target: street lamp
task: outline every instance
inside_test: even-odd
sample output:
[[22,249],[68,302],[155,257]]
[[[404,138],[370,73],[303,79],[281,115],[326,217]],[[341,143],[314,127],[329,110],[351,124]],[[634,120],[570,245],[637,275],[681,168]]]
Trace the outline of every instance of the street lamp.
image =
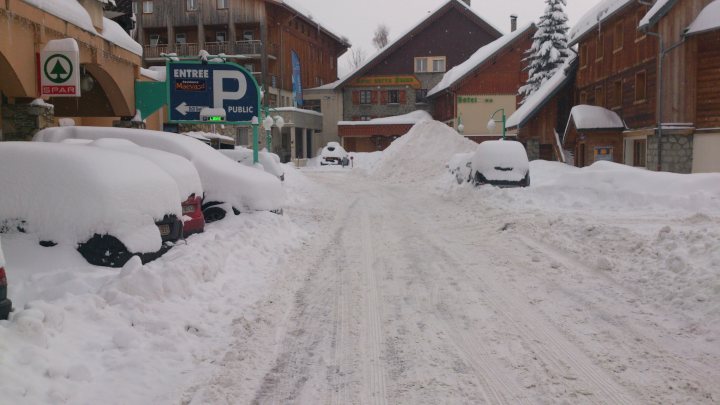
[[271,152],[272,134],[272,127],[274,123],[274,121],[272,117],[268,114],[263,121],[263,127],[266,131],[266,147],[268,152]]
[[461,135],[464,131],[464,125],[462,122],[462,116],[461,113],[458,117],[458,121],[457,130]]
[[[487,124],[487,126],[488,130],[493,131],[495,130],[496,126],[496,122],[501,122],[502,124],[502,139],[504,140],[506,137],[506,118],[504,108],[501,108],[496,111],[491,115],[490,119]],[[500,120],[495,120],[495,116],[498,112],[502,112],[502,119]]]
[[281,139],[281,143],[282,141],[282,130],[285,124],[285,122],[282,116],[275,116],[275,124],[279,131],[279,135]]
[[259,148],[258,142],[259,120],[257,116],[253,116],[251,122],[252,127],[253,131],[253,164],[257,164],[259,160],[258,148]]

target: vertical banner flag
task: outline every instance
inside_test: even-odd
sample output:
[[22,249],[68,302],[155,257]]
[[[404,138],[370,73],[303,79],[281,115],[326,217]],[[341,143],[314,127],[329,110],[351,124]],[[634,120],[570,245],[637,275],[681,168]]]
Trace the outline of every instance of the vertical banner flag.
[[292,77],[293,95],[294,103],[296,107],[302,107],[303,103],[302,87],[301,68],[300,60],[298,55],[295,51],[291,51],[292,61]]

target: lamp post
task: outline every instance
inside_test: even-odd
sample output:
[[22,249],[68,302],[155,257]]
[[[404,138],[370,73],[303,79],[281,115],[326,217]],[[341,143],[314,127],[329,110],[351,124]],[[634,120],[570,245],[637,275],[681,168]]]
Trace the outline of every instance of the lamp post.
[[[506,137],[506,118],[504,108],[501,108],[494,112],[491,116],[489,121],[488,122],[487,126],[488,130],[493,131],[495,130],[496,126],[496,122],[501,122],[502,124],[502,139],[504,140]],[[500,120],[495,120],[495,116],[498,112],[502,112],[502,119]]]
[[253,116],[251,122],[253,133],[253,164],[257,164],[259,160],[258,152],[259,144],[258,146],[259,128],[259,120],[257,116]]
[[462,116],[460,113],[458,117],[458,122],[457,129],[458,133],[462,134],[464,131],[464,125],[462,122]]
[[280,117],[279,115],[274,117],[276,127],[277,127],[279,131],[279,135],[282,143],[282,130],[285,124],[285,122],[281,115]]
[[271,152],[272,134],[272,127],[274,123],[274,121],[272,117],[268,113],[263,121],[263,127],[266,131],[266,147],[268,152]]

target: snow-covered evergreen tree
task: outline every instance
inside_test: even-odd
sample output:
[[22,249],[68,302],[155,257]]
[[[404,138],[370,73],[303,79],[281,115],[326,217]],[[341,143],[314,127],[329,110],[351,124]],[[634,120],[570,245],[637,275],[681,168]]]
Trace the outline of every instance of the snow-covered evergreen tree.
[[529,55],[525,59],[528,64],[527,68],[529,76],[526,84],[519,89],[519,95],[523,98],[522,103],[532,94],[560,68],[569,56],[567,16],[563,8],[566,4],[566,0],[545,0],[547,4],[544,14],[540,18],[531,48],[525,53]]

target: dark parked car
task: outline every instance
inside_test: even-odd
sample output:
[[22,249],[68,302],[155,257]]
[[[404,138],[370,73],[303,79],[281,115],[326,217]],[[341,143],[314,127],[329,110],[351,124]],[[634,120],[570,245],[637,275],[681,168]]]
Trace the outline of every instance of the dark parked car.
[[489,184],[500,187],[526,187],[530,185],[529,161],[525,148],[520,142],[507,140],[499,140],[495,141],[486,141],[481,143],[472,158],[471,163],[471,170],[473,182],[477,185]]

